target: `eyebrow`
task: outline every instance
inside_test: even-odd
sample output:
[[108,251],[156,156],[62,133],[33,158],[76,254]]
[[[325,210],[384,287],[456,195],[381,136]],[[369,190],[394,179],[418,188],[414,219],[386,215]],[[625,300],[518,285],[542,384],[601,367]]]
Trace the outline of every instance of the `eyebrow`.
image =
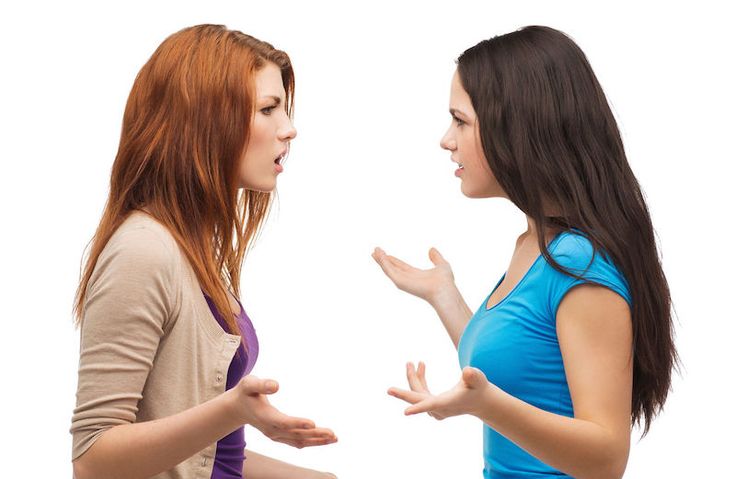
[[269,99],[273,100],[276,104],[275,106],[279,106],[281,102],[281,98],[277,96],[273,95],[269,95],[261,97],[261,99]]
[[468,115],[467,115],[461,111],[453,108],[450,108],[449,111],[452,116],[458,116],[458,114],[467,118],[469,118]]

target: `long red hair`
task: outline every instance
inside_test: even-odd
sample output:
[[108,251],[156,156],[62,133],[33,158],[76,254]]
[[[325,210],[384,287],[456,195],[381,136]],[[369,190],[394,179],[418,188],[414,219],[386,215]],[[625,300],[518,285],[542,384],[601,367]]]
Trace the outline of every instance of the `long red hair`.
[[268,214],[273,194],[240,189],[237,181],[238,165],[247,147],[250,125],[255,109],[254,74],[269,61],[281,69],[288,115],[292,116],[294,77],[289,55],[267,43],[220,25],[199,25],[184,29],[166,38],[137,75],[126,105],[119,148],[112,169],[109,194],[101,219],[91,243],[75,298],[74,313],[76,325],[82,322],[87,287],[99,256],[113,233],[132,211],[144,209],[169,230],[192,265],[203,291],[208,294],[234,334],[241,333],[231,310],[226,288],[240,298],[240,272],[247,249]]

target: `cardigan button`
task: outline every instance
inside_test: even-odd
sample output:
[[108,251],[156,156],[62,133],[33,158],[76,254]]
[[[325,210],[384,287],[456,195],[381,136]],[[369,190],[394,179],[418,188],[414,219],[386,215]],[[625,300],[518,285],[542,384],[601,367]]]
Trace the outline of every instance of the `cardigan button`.
[[216,380],[219,384],[222,381],[223,377],[221,374],[219,374],[216,376]]

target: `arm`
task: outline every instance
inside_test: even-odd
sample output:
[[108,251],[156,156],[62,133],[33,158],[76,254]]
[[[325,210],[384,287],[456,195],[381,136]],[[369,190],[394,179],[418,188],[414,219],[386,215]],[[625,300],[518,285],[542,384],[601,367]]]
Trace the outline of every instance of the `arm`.
[[435,267],[425,271],[411,266],[395,257],[388,255],[380,248],[376,248],[372,256],[392,282],[400,289],[427,301],[436,311],[456,348],[463,331],[472,313],[456,286],[450,264],[445,260],[435,248],[430,249],[429,257]]
[[460,338],[468,322],[473,314],[454,283],[441,290],[428,302],[435,310],[446,329],[456,349],[457,349]]
[[247,450],[246,455],[247,459],[244,464],[243,472],[243,476],[249,479],[285,479],[297,477],[301,479],[327,479],[336,478],[335,474],[326,473],[300,467],[290,464]]
[[73,466],[77,479],[102,477],[111,478],[144,478],[169,469],[245,423],[254,425],[270,438],[298,446],[332,442],[332,431],[316,429],[311,421],[286,416],[272,407],[264,395],[274,393],[279,388],[275,381],[264,381],[247,375],[236,387],[205,403],[165,418],[139,423],[135,421],[139,403],[169,317],[174,316],[177,279],[181,277],[170,257],[171,249],[148,229],[138,229],[128,232],[110,244],[101,256],[86,299],[82,326],[77,403],[72,423],[74,439]]
[[168,417],[151,421],[117,426],[108,430],[81,456],[73,462],[75,479],[103,477],[114,479],[146,478],[169,469],[221,438],[243,424],[252,424],[270,438],[298,447],[312,446],[328,444],[337,441],[332,431],[315,427],[310,420],[286,416],[270,405],[265,395],[275,393],[279,387],[275,381],[246,376],[236,386],[210,401]]
[[415,371],[411,365],[408,372],[411,391],[391,389],[389,393],[414,404],[406,410],[407,414],[429,412],[438,419],[460,414],[471,414],[477,416],[492,428],[547,464],[577,478],[618,478],[623,475],[628,457],[630,437],[632,378],[632,334],[629,308],[623,298],[604,287],[581,284],[564,297],[557,314],[557,330],[569,387],[574,406],[574,419],[543,411],[506,393],[486,380],[482,372],[473,368],[464,368],[462,380],[453,389],[438,396],[430,395],[422,371]]

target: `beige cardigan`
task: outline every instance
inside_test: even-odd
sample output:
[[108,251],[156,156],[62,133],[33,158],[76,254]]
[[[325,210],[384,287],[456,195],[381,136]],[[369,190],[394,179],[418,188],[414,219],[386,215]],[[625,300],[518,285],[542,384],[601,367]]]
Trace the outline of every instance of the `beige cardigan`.
[[[107,430],[117,425],[166,417],[208,401],[225,391],[227,371],[241,337],[225,333],[211,313],[190,264],[167,229],[145,213],[133,212],[115,232],[100,255],[88,286],[81,329],[77,398],[70,431],[73,436],[72,461],[80,456]],[[210,479],[216,447],[214,443],[168,471],[154,477],[158,479]]]

